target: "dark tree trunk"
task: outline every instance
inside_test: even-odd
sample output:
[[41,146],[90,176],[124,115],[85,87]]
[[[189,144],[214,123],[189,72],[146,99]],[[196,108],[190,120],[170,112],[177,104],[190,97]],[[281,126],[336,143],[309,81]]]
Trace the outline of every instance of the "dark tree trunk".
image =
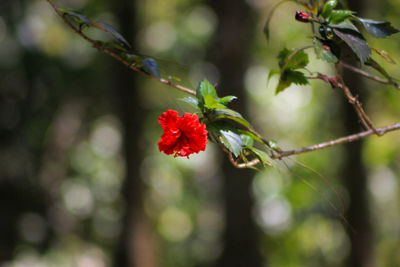
[[[223,184],[225,207],[225,229],[223,238],[223,252],[217,263],[217,267],[232,266],[238,267],[243,266],[250,266],[254,267],[261,266],[261,256],[259,250],[257,234],[257,228],[252,217],[253,201],[250,188],[251,187],[253,172],[249,170],[242,170],[234,168],[224,154],[224,160],[223,164],[224,176]],[[215,62],[220,72],[220,87],[216,88],[221,96],[231,94],[238,96],[239,100],[233,105],[235,109],[244,114],[246,110],[245,104],[246,100],[244,89],[244,78],[248,57],[247,53],[251,42],[251,28],[250,11],[245,1],[241,0],[236,1],[224,0],[210,2],[218,15],[219,23],[213,50],[216,54],[211,56],[217,60]]]
[[[116,94],[118,109],[123,128],[123,149],[126,165],[126,175],[122,193],[124,198],[126,207],[121,234],[115,255],[114,266],[119,267],[150,267],[155,266],[149,227],[147,223],[143,208],[143,191],[144,185],[141,178],[139,170],[143,159],[144,152],[139,146],[145,115],[145,111],[140,100],[138,89],[135,85],[135,74],[130,70],[118,62],[114,62],[112,67],[114,72],[113,92]],[[115,13],[119,22],[122,35],[132,44],[136,31],[136,25],[134,13],[135,7],[135,1],[131,0],[120,0],[114,2]]]
[[[365,164],[363,163],[362,156],[363,141],[358,141],[345,145],[345,162],[342,170],[344,183],[348,191],[350,198],[350,202],[346,216],[351,226],[356,230],[350,233],[351,249],[348,259],[348,266],[355,267],[369,267],[376,266],[373,259],[372,238],[372,230],[368,203],[367,176]],[[348,71],[343,71],[345,82],[354,95],[359,94],[359,98],[362,103],[366,103],[367,95],[367,91],[362,79],[355,74]],[[351,134],[361,130],[359,120],[352,106],[344,100],[343,105],[344,115],[343,117],[346,134]],[[349,0],[350,9],[356,11],[359,15],[366,4],[361,1]]]

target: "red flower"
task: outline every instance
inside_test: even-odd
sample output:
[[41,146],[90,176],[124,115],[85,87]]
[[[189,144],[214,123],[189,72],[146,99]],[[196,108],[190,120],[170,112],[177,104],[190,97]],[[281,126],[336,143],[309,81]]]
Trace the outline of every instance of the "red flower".
[[207,132],[205,124],[200,123],[198,118],[195,114],[185,113],[182,117],[178,116],[178,112],[173,110],[168,110],[160,116],[158,120],[164,131],[163,135],[161,137],[161,141],[158,142],[159,150],[169,155],[173,153],[175,157],[180,156],[189,158],[189,154],[197,153],[201,151],[204,151],[207,143]]
[[298,21],[303,22],[309,22],[310,16],[310,15],[302,11],[296,11],[295,19]]

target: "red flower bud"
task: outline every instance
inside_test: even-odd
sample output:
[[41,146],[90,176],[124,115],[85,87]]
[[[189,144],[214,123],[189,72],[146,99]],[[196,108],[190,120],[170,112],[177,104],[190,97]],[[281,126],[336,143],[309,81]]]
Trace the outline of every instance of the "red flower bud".
[[164,131],[158,144],[160,152],[162,151],[168,155],[173,154],[175,157],[180,156],[189,158],[189,154],[197,153],[201,151],[204,151],[207,143],[207,134],[206,125],[199,122],[198,117],[194,114],[187,113],[180,117],[177,111],[172,110],[168,110],[160,116],[158,120]]
[[298,21],[303,22],[309,22],[310,18],[310,15],[302,11],[296,11],[295,19]]

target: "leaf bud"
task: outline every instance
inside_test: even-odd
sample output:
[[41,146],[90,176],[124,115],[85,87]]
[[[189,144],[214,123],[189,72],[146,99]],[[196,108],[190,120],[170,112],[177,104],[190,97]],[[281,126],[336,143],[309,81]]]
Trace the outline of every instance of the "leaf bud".
[[296,11],[295,19],[298,21],[303,22],[309,22],[310,20],[310,15],[306,13],[303,11]]

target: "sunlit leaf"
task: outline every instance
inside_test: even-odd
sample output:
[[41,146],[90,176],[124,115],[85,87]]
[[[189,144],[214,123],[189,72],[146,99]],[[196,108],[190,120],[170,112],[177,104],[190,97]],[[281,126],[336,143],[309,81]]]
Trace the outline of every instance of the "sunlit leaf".
[[204,107],[210,110],[218,109],[222,109],[227,107],[226,106],[220,103],[215,97],[209,94],[204,97]]
[[280,68],[283,68],[285,65],[285,69],[293,69],[304,68],[309,62],[308,56],[303,50],[299,50],[283,48],[278,55],[279,63]]
[[345,30],[333,29],[334,33],[346,43],[353,51],[357,56],[362,64],[370,57],[371,51],[371,50],[361,34],[357,32],[349,30]]
[[329,63],[335,63],[339,60],[338,59],[331,51],[330,47],[325,45],[323,45],[323,43],[316,38],[314,38],[313,42],[314,44],[315,52],[318,59],[321,59],[328,62]]
[[205,98],[208,94],[209,95],[214,98],[218,98],[217,97],[216,91],[214,87],[208,80],[205,79],[201,81],[196,89],[196,96],[199,102],[199,106],[202,110],[204,107],[205,102]]
[[354,12],[349,10],[333,10],[331,13],[329,20],[330,23],[333,24],[338,24],[343,22],[344,21],[351,16]]
[[324,4],[321,14],[321,16],[326,19],[331,15],[332,11],[336,6],[337,5],[337,1],[335,0],[330,0],[332,1],[328,1]]
[[285,70],[283,74],[280,77],[280,78],[279,82],[275,91],[275,95],[283,91],[287,88],[293,83],[299,85],[305,85],[309,83],[307,79],[303,73],[298,71],[286,70]]
[[399,32],[399,30],[393,27],[390,22],[386,21],[377,21],[366,19],[361,18],[354,16],[358,21],[360,21],[365,28],[368,33],[377,38],[383,38]]
[[229,123],[223,122],[214,122],[207,125],[207,129],[211,135],[215,135],[227,149],[231,152],[237,157],[238,157],[242,150],[243,144],[243,142],[241,136],[237,130],[231,125]]
[[132,47],[130,45],[122,35],[111,26],[105,23],[100,22],[93,20],[91,20],[91,25],[105,32],[110,33],[113,37],[115,39],[123,45],[128,48]]
[[219,99],[218,102],[223,105],[227,105],[228,104],[232,101],[239,98],[235,97],[237,96],[233,96],[229,95],[230,96],[226,96]]
[[151,58],[147,58],[142,61],[142,69],[147,73],[152,76],[157,78],[160,79],[161,77],[160,71],[159,71],[157,62],[153,59]]

